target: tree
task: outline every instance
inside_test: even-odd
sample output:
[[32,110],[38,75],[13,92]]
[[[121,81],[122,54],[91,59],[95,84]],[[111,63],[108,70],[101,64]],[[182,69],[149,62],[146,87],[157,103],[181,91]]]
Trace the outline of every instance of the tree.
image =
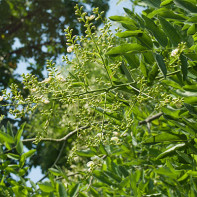
[[[80,7],[76,6],[76,13],[87,29],[85,37],[78,38],[72,35],[72,30],[66,29],[66,36],[69,41],[69,51],[75,51],[75,57],[71,63],[72,66],[64,77],[59,73],[52,62],[48,63],[49,77],[42,82],[31,75],[24,76],[24,86],[33,93],[27,98],[22,97],[15,86],[11,86],[12,98],[4,92],[4,99],[12,99],[15,107],[15,113],[19,116],[27,112],[32,115],[34,108],[40,109],[44,122],[37,134],[37,138],[20,140],[21,129],[15,138],[11,137],[9,127],[6,132],[1,132],[1,138],[5,140],[4,146],[8,149],[15,144],[21,157],[3,152],[4,160],[11,157],[19,160],[18,169],[25,157],[20,148],[27,141],[63,143],[55,164],[49,171],[49,181],[38,183],[39,188],[29,192],[29,194],[44,196],[168,196],[196,196],[196,156],[197,152],[196,139],[196,118],[197,112],[196,85],[197,81],[196,62],[196,35],[195,28],[197,7],[194,1],[179,0],[169,1],[159,1],[158,7],[149,7],[152,1],[146,0],[148,8],[140,15],[136,14],[125,8],[126,16],[113,16],[109,19],[120,22],[126,31],[117,30],[116,37],[110,32],[108,23],[96,34],[91,31],[95,28],[91,22],[95,16],[86,18]],[[73,136],[72,149],[69,153],[68,161],[72,164],[68,169],[57,165],[65,145]],[[53,121],[62,110],[66,113],[60,115],[62,121],[57,125],[68,129],[61,134],[60,138],[54,138]],[[94,81],[91,72],[94,68],[100,70],[100,74]],[[11,187],[5,188],[3,181],[2,188],[11,193],[16,193]],[[9,173],[13,168],[5,165],[4,171]],[[94,9],[93,14],[100,18],[98,10]],[[24,184],[22,189],[28,194],[28,188]],[[19,104],[24,106],[23,110],[17,108]],[[66,120],[70,120],[69,128]],[[63,58],[69,63],[68,57]],[[17,184],[15,191],[20,188]],[[9,182],[13,185],[17,183]]]
[[[20,84],[19,76],[12,73],[17,67],[20,60],[24,60],[28,62],[30,58],[34,60],[36,64],[29,63],[28,69],[30,73],[34,74],[42,80],[43,78],[42,72],[44,69],[46,60],[51,58],[55,59],[59,56],[66,53],[66,40],[64,34],[64,29],[68,26],[72,27],[75,34],[84,33],[84,28],[80,26],[80,24],[75,17],[74,10],[74,5],[78,3],[85,6],[84,8],[88,13],[88,9],[95,7],[99,7],[106,13],[109,7],[108,4],[108,0],[88,1],[90,0],[85,1],[63,0],[48,0],[50,1],[42,0],[34,0],[30,1],[24,0],[2,0],[0,3],[0,10],[1,14],[0,21],[0,41],[1,45],[0,52],[0,70],[1,74],[0,87],[0,91],[6,88],[13,82]],[[5,125],[8,120],[13,122],[13,119],[9,118],[7,112],[9,107],[5,108],[1,107],[1,114],[7,115],[7,119],[4,119],[2,123]],[[95,21],[95,25],[98,26],[101,22]],[[22,84],[18,86],[22,91]],[[22,94],[27,95],[27,91]],[[17,47],[14,43],[18,43]]]

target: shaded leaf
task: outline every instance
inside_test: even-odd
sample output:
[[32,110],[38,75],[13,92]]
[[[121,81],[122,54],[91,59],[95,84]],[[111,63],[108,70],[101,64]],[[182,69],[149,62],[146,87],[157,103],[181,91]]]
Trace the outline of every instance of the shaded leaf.
[[143,19],[145,20],[146,26],[147,29],[152,32],[152,33],[156,39],[161,45],[161,46],[166,47],[168,43],[167,37],[166,36],[162,30],[156,25],[152,19],[150,19],[144,15],[142,15]]
[[178,46],[178,45],[181,41],[180,35],[178,34],[176,30],[171,23],[166,20],[162,17],[159,17],[159,20],[165,33],[168,37],[173,45],[176,47]]
[[70,192],[70,197],[75,197],[77,194],[80,188],[80,183],[79,183],[75,184],[75,185]]
[[63,184],[62,183],[58,183],[59,187],[58,189],[59,191],[59,197],[67,197],[67,192]]
[[157,64],[159,67],[165,78],[166,78],[167,70],[164,60],[162,55],[158,54],[155,55],[155,56]]
[[185,10],[190,13],[190,12],[195,13],[197,13],[197,6],[190,2],[191,1],[185,0],[174,0],[174,3],[179,7]]

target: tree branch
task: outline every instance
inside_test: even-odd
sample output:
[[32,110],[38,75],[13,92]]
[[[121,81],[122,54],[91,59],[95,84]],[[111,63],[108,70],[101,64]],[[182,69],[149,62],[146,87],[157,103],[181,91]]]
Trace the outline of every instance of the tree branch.
[[163,113],[161,112],[153,116],[149,117],[148,118],[144,120],[139,122],[139,125],[147,124],[154,120],[159,118],[159,117],[163,115]]
[[[43,138],[39,141],[43,141],[58,142],[67,141],[68,137],[69,138],[78,132],[78,131],[83,130],[89,128],[90,128],[91,125],[87,125],[76,129],[73,131],[69,133],[65,136],[59,139],[49,138]],[[36,140],[36,138],[29,138],[31,139],[25,139],[21,141],[23,142],[31,142]]]

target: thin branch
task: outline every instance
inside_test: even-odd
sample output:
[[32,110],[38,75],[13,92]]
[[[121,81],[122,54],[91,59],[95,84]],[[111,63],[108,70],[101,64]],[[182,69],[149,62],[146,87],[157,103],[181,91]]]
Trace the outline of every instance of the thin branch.
[[[64,149],[66,142],[65,140],[58,155],[55,161],[52,165],[51,168],[52,168],[56,165],[60,158]],[[41,179],[37,181],[37,183],[42,181],[43,180],[48,176],[49,172],[47,172]]]
[[[91,125],[87,125],[76,129],[73,131],[69,133],[65,136],[59,139],[49,138],[43,138],[39,141],[44,141],[57,142],[68,141],[66,140],[75,134],[79,131],[84,130],[88,128],[90,128]],[[36,140],[36,138],[29,138],[31,139],[25,139],[21,141],[23,142],[31,142]]]
[[163,115],[163,113],[161,112],[153,116],[149,117],[148,118],[144,120],[139,122],[139,125],[148,124],[152,121],[159,118],[159,117]]

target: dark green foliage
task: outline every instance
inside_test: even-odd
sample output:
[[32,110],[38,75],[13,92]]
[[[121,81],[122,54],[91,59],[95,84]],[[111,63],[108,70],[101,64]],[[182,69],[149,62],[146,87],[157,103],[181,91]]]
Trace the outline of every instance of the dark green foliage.
[[[39,136],[41,141],[58,142],[63,148],[57,152],[61,153],[61,150],[71,151],[63,146],[71,140],[73,148],[71,158],[72,166],[64,165],[57,162],[49,170],[48,181],[38,183],[39,189],[32,188],[31,190],[24,184],[19,185],[7,178],[8,183],[15,186],[6,188],[4,179],[1,183],[1,191],[17,195],[19,190],[23,189],[24,195],[59,196],[132,196],[136,197],[147,196],[196,196],[197,192],[197,142],[196,138],[197,126],[197,105],[196,38],[195,31],[189,31],[189,39],[187,43],[183,35],[187,35],[189,29],[193,27],[193,22],[187,23],[196,12],[194,3],[184,0],[170,1],[172,0],[158,1],[147,0],[142,2],[149,7],[140,16],[125,8],[128,17],[116,16],[110,18],[121,24],[127,30],[116,34],[121,40],[114,38],[114,42],[108,38],[109,46],[104,42],[99,43],[91,33],[89,23],[84,20],[88,30],[87,37],[93,40],[93,44],[87,40],[88,49],[87,56],[79,54],[86,50],[85,45],[76,49],[76,61],[72,62],[73,66],[77,66],[60,86],[56,74],[51,74],[50,84],[36,83],[39,90],[45,90],[45,93],[51,93],[45,106],[39,101],[40,105],[38,109],[42,109],[42,116],[38,112],[36,117],[46,121],[51,120],[47,130],[52,131],[49,135],[53,138],[42,138],[44,134]],[[7,128],[2,128],[0,134],[2,150],[1,159],[4,161],[1,166],[1,171],[14,174],[14,167],[20,170],[16,173],[22,180],[26,170],[22,169],[26,158],[34,155],[34,149],[24,154],[22,148],[23,141],[21,141],[22,129],[15,136],[9,123]],[[95,73],[98,67],[102,72],[97,73],[101,79],[96,81],[91,78]],[[58,132],[64,137],[59,139],[54,139],[54,132]],[[18,150],[16,154],[3,152],[14,149]],[[17,161],[16,165],[9,166],[11,161]],[[65,121],[71,121],[68,129]],[[52,117],[47,116],[50,110]],[[38,130],[45,127],[41,125]],[[139,39],[144,34],[143,40]],[[89,63],[90,58],[94,63]],[[53,153],[48,148],[49,154]],[[165,14],[167,8],[169,14]],[[38,124],[38,120],[32,123]],[[132,20],[127,20],[129,16]],[[92,51],[88,50],[92,47]]]

